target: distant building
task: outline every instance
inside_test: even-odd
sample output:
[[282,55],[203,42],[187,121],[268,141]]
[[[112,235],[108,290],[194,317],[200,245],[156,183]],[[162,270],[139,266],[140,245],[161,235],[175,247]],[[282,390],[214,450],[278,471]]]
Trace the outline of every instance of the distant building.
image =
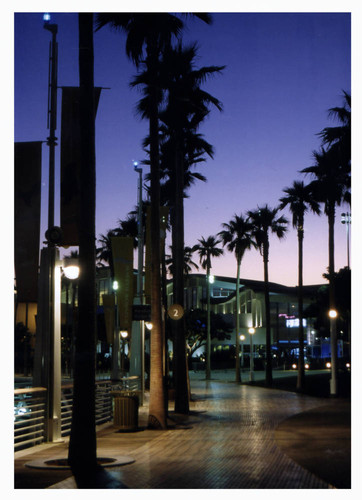
[[[271,341],[273,345],[281,350],[298,348],[298,288],[269,282],[271,314]],[[248,329],[253,326],[256,330],[253,339],[257,349],[264,350],[266,342],[264,286],[264,281],[240,279],[240,303],[239,307],[240,327],[239,335],[244,334],[248,339]],[[211,311],[227,316],[235,327],[230,340],[225,340],[224,344],[235,344],[236,283],[236,278],[215,276],[213,283],[210,283],[210,299]],[[186,310],[199,308],[206,310],[207,304],[206,289],[206,274],[191,274],[185,277],[184,306]],[[312,326],[313,320],[304,320],[306,345],[311,345],[315,343],[315,333]],[[304,286],[304,308],[312,302],[316,292],[321,285]],[[170,281],[167,286],[167,293],[168,307],[173,303],[173,285]]]

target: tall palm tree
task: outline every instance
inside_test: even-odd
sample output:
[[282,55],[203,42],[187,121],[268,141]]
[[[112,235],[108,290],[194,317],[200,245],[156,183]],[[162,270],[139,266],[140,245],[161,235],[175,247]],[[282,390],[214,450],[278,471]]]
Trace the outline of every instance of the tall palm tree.
[[[196,69],[193,64],[197,54],[195,45],[185,47],[180,43],[174,48],[168,48],[163,55],[161,69],[166,91],[166,106],[160,117],[167,130],[171,156],[171,176],[173,184],[171,220],[172,226],[173,278],[173,295],[176,304],[184,305],[184,180],[186,167],[190,172],[191,162],[195,154],[195,141],[191,143],[190,138],[195,137],[196,131],[209,111],[209,105],[213,105],[221,111],[221,105],[218,100],[200,88],[201,83],[215,73],[219,72],[224,68],[215,66]],[[175,412],[180,413],[188,413],[189,409],[187,378],[187,365],[185,323],[181,320],[173,323],[174,337],[174,354]],[[200,139],[197,145],[200,149]]]
[[263,258],[264,270],[264,284],[266,319],[266,385],[270,387],[272,384],[272,367],[271,344],[270,306],[268,264],[269,258],[270,234],[275,234],[279,239],[283,238],[287,230],[286,226],[288,222],[284,216],[277,216],[278,212],[278,208],[273,209],[267,205],[259,207],[254,211],[249,211],[247,214],[252,225],[252,234]]
[[81,136],[80,149],[81,167],[80,171],[82,188],[81,197],[80,218],[79,253],[81,272],[79,279],[78,306],[79,313],[78,332],[76,340],[72,420],[68,458],[73,473],[77,477],[83,478],[92,476],[97,469],[96,443],[95,402],[95,353],[96,331],[95,254],[95,190],[96,186],[95,177],[95,124],[94,101],[93,50],[93,14],[79,14],[79,68],[80,90],[80,124]]
[[[335,148],[331,147],[328,151],[323,148],[319,151],[313,151],[314,165],[313,165],[302,170],[301,172],[311,174],[313,179],[310,184],[314,196],[316,200],[324,204],[324,211],[328,219],[328,230],[329,266],[328,270],[329,276],[329,293],[330,309],[335,309],[335,285],[334,281],[335,275],[334,242],[335,208],[343,203],[350,203],[351,199],[350,186],[350,172],[346,171],[345,165],[341,164],[340,157]],[[337,342],[336,321],[331,318],[330,323],[330,335],[332,363],[331,373],[332,371],[331,394],[337,395]]]
[[206,355],[206,380],[211,380],[211,367],[210,363],[211,347],[211,336],[210,329],[211,325],[210,318],[210,279],[211,261],[211,257],[218,257],[224,254],[223,250],[217,246],[221,241],[213,236],[210,236],[206,239],[203,237],[199,239],[197,244],[191,249],[198,252],[202,268],[206,270],[206,283],[207,305],[207,332]]
[[240,302],[240,270],[241,262],[246,250],[256,247],[256,243],[253,239],[251,234],[252,226],[250,222],[241,215],[237,215],[235,214],[233,219],[227,223],[222,223],[223,231],[218,233],[222,240],[223,246],[226,246],[227,250],[235,253],[237,264],[236,287],[236,310],[235,314],[236,324],[235,338],[236,346],[236,382],[241,382],[240,369],[239,348],[240,341],[239,337],[240,333],[240,318],[239,314]]
[[299,327],[299,352],[298,367],[297,390],[302,391],[305,386],[304,355],[304,339],[303,316],[303,249],[304,227],[304,221],[305,213],[310,210],[320,216],[319,204],[314,198],[311,187],[303,183],[303,181],[295,181],[290,188],[286,188],[282,191],[287,194],[280,199],[280,209],[284,209],[288,205],[292,216],[292,226],[297,229],[298,243],[298,305]]
[[[139,109],[142,117],[149,120],[150,151],[151,209],[151,305],[153,329],[151,339],[150,401],[148,426],[155,428],[166,428],[166,414],[164,402],[164,390],[165,380],[163,366],[163,333],[160,265],[161,261],[160,252],[160,183],[159,160],[159,106],[163,96],[159,83],[160,61],[161,54],[171,43],[172,38],[179,35],[183,27],[183,21],[175,15],[164,13],[141,13],[137,14],[121,13],[102,13],[97,15],[97,29],[109,24],[114,29],[123,31],[127,34],[126,53],[133,61],[137,68],[143,67],[146,79],[143,83],[145,98],[139,102]],[[211,18],[206,14],[194,14],[205,22],[211,23]]]

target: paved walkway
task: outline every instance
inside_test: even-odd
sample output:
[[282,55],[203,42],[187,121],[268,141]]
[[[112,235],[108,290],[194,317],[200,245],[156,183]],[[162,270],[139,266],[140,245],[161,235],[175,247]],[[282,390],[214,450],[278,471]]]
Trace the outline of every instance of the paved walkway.
[[[310,452],[311,441],[318,440],[318,432],[310,441],[308,433],[314,428],[309,417],[305,426],[295,416],[305,412],[316,412],[323,421],[332,403],[329,399],[316,398],[289,392],[218,381],[192,380],[191,387],[193,398],[190,416],[174,415],[171,410],[170,416],[175,417],[177,424],[175,428],[164,431],[146,430],[147,414],[147,404],[140,408],[139,416],[140,432],[120,433],[112,426],[108,426],[99,431],[97,441],[98,457],[130,457],[135,462],[107,469],[110,475],[131,489],[197,489],[296,489],[326,489],[334,487],[323,474],[318,476],[318,467],[310,469],[307,457],[314,457],[313,463],[333,464],[334,456],[333,450],[336,446],[344,449],[344,463],[348,462],[350,454],[350,432],[346,427],[322,426],[328,430],[324,435],[326,447],[333,452],[325,457],[321,449],[319,459]],[[43,445],[39,451],[32,449],[15,454],[16,488],[34,488],[71,489],[78,487],[69,471],[55,473],[47,470],[30,469],[23,464],[40,458],[45,459],[67,457],[67,443],[55,445]],[[294,421],[289,417],[294,417],[297,434],[285,423]],[[309,441],[308,453],[303,454],[304,444]],[[47,479],[51,483],[41,486],[41,478]],[[28,474],[28,487],[21,480]],[[29,487],[29,478],[33,479],[33,485]],[[299,450],[299,457],[294,453],[295,449]],[[339,487],[348,487],[342,482]]]

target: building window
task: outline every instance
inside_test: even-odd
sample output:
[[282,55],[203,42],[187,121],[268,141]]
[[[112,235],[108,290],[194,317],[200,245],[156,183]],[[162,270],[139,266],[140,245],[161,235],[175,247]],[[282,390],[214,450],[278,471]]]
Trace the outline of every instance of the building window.
[[233,290],[221,287],[213,287],[212,292],[212,296],[215,297],[227,297],[232,293],[235,291]]

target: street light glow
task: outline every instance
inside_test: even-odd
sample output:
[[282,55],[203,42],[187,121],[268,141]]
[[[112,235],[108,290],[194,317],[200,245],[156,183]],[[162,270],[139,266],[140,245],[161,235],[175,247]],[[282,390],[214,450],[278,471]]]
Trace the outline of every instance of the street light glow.
[[249,334],[252,335],[255,333],[255,328],[252,327],[248,329]]
[[64,258],[63,262],[62,263],[62,269],[65,276],[67,278],[71,280],[77,279],[79,277],[80,269],[78,263],[78,259],[74,258]]
[[240,340],[243,341],[245,340],[245,335],[240,335]]
[[337,311],[333,309],[330,309],[328,313],[330,318],[333,319],[335,319],[337,316]]
[[43,16],[43,21],[46,22],[50,22],[51,18],[50,14],[48,13],[44,13]]
[[118,290],[118,282],[117,281],[113,281],[113,286],[112,284],[113,290]]

